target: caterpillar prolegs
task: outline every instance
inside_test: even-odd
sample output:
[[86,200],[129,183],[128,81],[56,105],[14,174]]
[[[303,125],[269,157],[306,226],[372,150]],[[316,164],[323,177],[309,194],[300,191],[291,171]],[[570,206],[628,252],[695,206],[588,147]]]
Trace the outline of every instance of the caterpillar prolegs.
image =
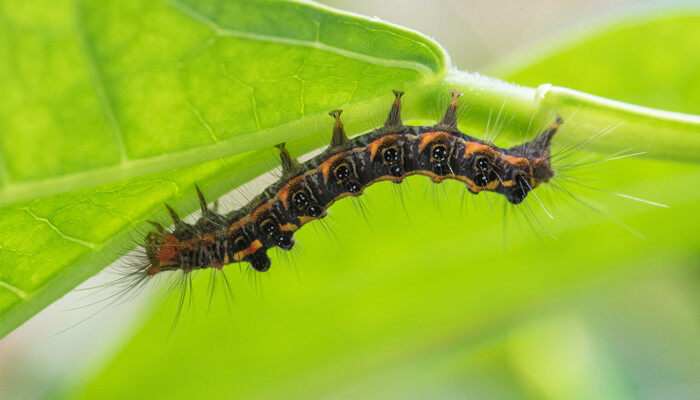
[[331,142],[328,148],[316,157],[301,163],[291,156],[283,144],[278,145],[282,168],[282,177],[241,209],[222,215],[209,208],[201,191],[197,188],[202,214],[195,224],[184,223],[172,208],[168,207],[175,226],[168,231],[157,222],[151,222],[155,229],[146,235],[145,246],[147,261],[140,271],[144,278],[164,271],[179,270],[186,272],[209,268],[220,269],[229,263],[248,262],[256,271],[267,271],[271,263],[266,251],[274,246],[289,251],[294,245],[294,233],[307,223],[325,216],[327,208],[341,198],[361,195],[366,187],[380,181],[400,182],[408,176],[416,174],[426,176],[437,182],[447,179],[455,179],[464,183],[470,192],[490,191],[503,194],[511,204],[521,203],[530,191],[554,176],[550,161],[550,142],[563,122],[558,115],[553,124],[533,140],[508,148],[503,148],[460,132],[457,127],[458,91],[451,91],[451,100],[442,120],[432,126],[408,126],[401,122],[401,98],[404,92],[394,91],[395,98],[384,126],[350,139],[346,135],[341,118],[341,110],[330,111],[330,116],[334,119]]

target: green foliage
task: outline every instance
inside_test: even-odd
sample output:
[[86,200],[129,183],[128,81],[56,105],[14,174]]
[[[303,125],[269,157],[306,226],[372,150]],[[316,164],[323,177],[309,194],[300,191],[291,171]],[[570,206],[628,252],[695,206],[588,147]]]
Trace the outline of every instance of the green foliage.
[[[605,205],[609,216],[644,233],[644,240],[550,188],[537,192],[556,219],[549,221],[534,200],[529,203],[537,217],[558,240],[550,239],[526,209],[506,208],[508,223],[501,227],[502,208],[499,197],[473,198],[457,183],[447,183],[445,193],[423,178],[411,178],[403,194],[408,219],[392,184],[378,184],[367,191],[371,204],[367,223],[358,216],[357,206],[348,198],[333,207],[333,239],[327,239],[322,227],[303,229],[297,236],[305,251],[295,255],[292,270],[283,269],[284,258],[273,258],[274,268],[263,277],[264,299],[245,282],[234,281],[236,300],[229,312],[223,290],[214,295],[214,308],[205,316],[207,274],[196,277],[193,303],[172,337],[165,341],[177,303],[161,300],[134,336],[100,374],[79,391],[81,398],[112,398],[135,396],[176,399],[203,395],[215,398],[311,398],[333,393],[336,398],[401,398],[419,393],[418,397],[447,397],[479,387],[493,391],[490,385],[461,381],[462,374],[470,371],[478,377],[494,379],[485,373],[499,355],[484,355],[484,344],[499,338],[504,325],[545,313],[603,277],[611,281],[628,281],[638,274],[658,267],[669,274],[673,268],[691,268],[700,242],[687,218],[697,212],[698,189],[686,183],[700,179],[697,166],[666,161],[628,160],[584,167],[582,177],[596,179],[594,185],[667,203],[671,208],[656,208],[569,185],[577,195]],[[585,365],[565,379],[574,389],[559,388],[554,377],[566,375],[577,351],[567,348],[558,355],[516,356],[515,367],[533,387],[520,387],[509,381],[494,382],[503,392],[492,397],[572,398],[635,398],[636,384],[615,379],[614,371],[599,371],[600,364]],[[545,54],[546,63],[535,62],[501,77],[529,76],[534,81],[544,82],[552,71],[572,57],[587,57],[595,69],[606,70],[636,53],[635,46],[619,46],[627,51],[600,57],[593,43],[605,44],[608,33],[624,37],[625,29],[604,28],[590,39],[578,38],[574,44]],[[635,43],[640,33],[679,23],[678,18],[627,22],[627,43]],[[550,331],[527,329],[507,345],[520,355],[529,343],[552,339]],[[643,91],[635,77],[620,74],[615,87],[600,86],[595,94],[624,99],[626,86]],[[591,346],[575,321],[555,321],[556,335],[570,334],[580,346]],[[558,84],[579,88],[593,79],[572,68],[568,74],[558,74]],[[687,85],[668,85],[668,97],[658,101],[673,109],[685,106],[672,93],[685,93]],[[650,82],[664,78],[656,69],[645,70]],[[171,379],[186,370],[188,379],[183,385]],[[697,23],[684,26],[689,35],[697,30]],[[602,357],[586,347],[585,357]],[[675,50],[689,55],[694,45]],[[529,369],[536,360],[540,372]]]
[[[210,3],[118,1],[106,2],[64,2],[4,3],[0,11],[0,31],[10,40],[0,42],[0,53],[17,61],[1,65],[0,92],[14,94],[0,104],[0,126],[3,160],[0,172],[0,204],[36,195],[163,170],[233,154],[241,155],[177,171],[170,171],[10,205],[0,209],[0,265],[9,266],[0,271],[0,337],[137,244],[130,240],[135,228],[143,230],[142,220],[161,210],[166,199],[184,213],[194,210],[193,183],[202,184],[213,199],[275,166],[272,144],[307,136],[291,146],[298,154],[323,145],[330,129],[328,110],[342,106],[354,117],[350,123],[353,132],[371,128],[386,112],[393,88],[421,86],[437,79],[447,67],[439,45],[405,29],[301,3],[233,2]],[[267,24],[271,16],[285,16],[286,24]],[[52,12],[34,14],[34,10],[51,8]],[[37,50],[18,52],[17,48]]]
[[[391,100],[390,89],[406,89],[406,116],[431,122],[443,108],[447,88],[465,91],[461,127],[480,137],[502,108],[506,136],[529,135],[555,111],[564,114],[568,122],[558,144],[580,141],[607,126],[625,122],[612,133],[588,147],[608,154],[631,147],[665,161],[637,160],[593,167],[599,186],[667,203],[671,209],[658,209],[588,190],[584,195],[606,205],[609,215],[647,235],[645,243],[598,215],[573,213],[584,207],[549,188],[537,192],[557,219],[538,223],[546,218],[533,198],[528,208],[507,208],[508,226],[500,227],[501,198],[480,199],[477,207],[457,183],[446,184],[447,200],[433,201],[443,193],[421,178],[411,178],[404,194],[407,220],[391,184],[371,187],[370,230],[349,198],[333,206],[334,238],[329,241],[320,225],[303,229],[297,237],[305,252],[293,255],[299,270],[286,270],[283,257],[273,258],[273,269],[261,277],[267,294],[263,302],[246,281],[233,280],[236,299],[230,315],[220,286],[210,313],[204,316],[208,278],[206,273],[196,277],[194,306],[166,345],[174,304],[159,306],[131,342],[81,393],[85,397],[263,397],[316,396],[416,358],[419,365],[431,354],[478,341],[505,320],[603,274],[630,274],[668,253],[675,266],[689,266],[699,243],[687,216],[697,214],[697,167],[667,160],[699,160],[700,123],[696,117],[617,104],[558,87],[530,89],[474,74],[450,72],[448,58],[436,43],[406,29],[305,3],[256,1],[79,1],[0,2],[0,60],[0,128],[0,243],[0,337],[136,245],[131,238],[147,218],[164,219],[164,201],[186,214],[196,208],[193,185],[201,184],[210,200],[275,167],[273,144],[288,140],[295,155],[320,147],[330,135],[329,109],[342,107],[350,133],[358,133],[382,122]],[[636,104],[689,113],[700,108],[697,53],[700,13],[692,12],[631,20],[601,28],[528,60],[520,58],[493,70],[497,76],[533,87],[548,82]],[[663,32],[662,39],[636,45],[646,32]],[[228,266],[229,276],[238,275],[238,267]]]
[[[0,65],[0,91],[4,96],[0,108],[0,146],[3,156],[0,172],[0,204],[179,167],[271,146],[279,142],[319,133],[330,107],[375,109],[393,87],[409,88],[438,81],[448,67],[441,47],[419,34],[401,28],[307,4],[290,2],[247,1],[243,2],[170,0],[166,1],[31,1],[23,2],[4,1],[0,6],[0,58],[9,61]],[[270,25],[272,15],[278,22]]]

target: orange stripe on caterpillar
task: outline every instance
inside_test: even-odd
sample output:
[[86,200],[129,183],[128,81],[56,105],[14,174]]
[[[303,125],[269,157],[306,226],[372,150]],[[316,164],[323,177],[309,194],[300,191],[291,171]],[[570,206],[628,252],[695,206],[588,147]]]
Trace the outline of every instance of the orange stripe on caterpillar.
[[300,175],[292,179],[288,182],[281,188],[277,194],[277,197],[282,201],[285,208],[289,208],[288,200],[290,193],[291,188],[295,186],[300,182],[304,180],[304,175]]
[[330,175],[330,170],[333,165],[336,161],[345,157],[347,152],[343,152],[335,154],[321,164],[319,165],[318,169],[323,173],[324,183],[327,182]]
[[427,145],[435,141],[439,140],[443,140],[447,138],[452,136],[450,133],[442,131],[435,131],[433,132],[427,132],[422,134],[419,148],[422,152]]
[[269,209],[272,205],[268,202],[266,202],[257,207],[253,209],[253,211],[246,216],[237,221],[236,221],[228,226],[227,231],[229,234],[241,228],[246,224],[256,220],[258,218],[259,214]]
[[397,139],[398,135],[392,134],[393,135],[388,135],[378,139],[372,142],[367,146],[370,151],[370,161],[373,161],[379,148],[386,145],[391,144]]
[[285,224],[280,226],[280,230],[284,232],[293,232],[299,229],[301,227],[297,225],[291,223],[287,223]]
[[499,155],[492,147],[488,145],[475,142],[466,142],[464,156],[465,158],[473,154],[477,153],[481,153],[491,155]]
[[257,219],[263,213],[270,210],[271,206],[271,202],[267,202],[262,204],[256,208],[251,212],[251,216],[250,220],[253,221]]
[[246,255],[247,256],[248,256],[255,253],[256,251],[262,247],[262,243],[258,240],[256,239],[245,249],[234,254],[233,259],[235,261],[242,261]]
[[504,155],[503,159],[513,165],[518,166],[528,166],[531,164],[530,163],[527,159],[523,157],[505,156]]

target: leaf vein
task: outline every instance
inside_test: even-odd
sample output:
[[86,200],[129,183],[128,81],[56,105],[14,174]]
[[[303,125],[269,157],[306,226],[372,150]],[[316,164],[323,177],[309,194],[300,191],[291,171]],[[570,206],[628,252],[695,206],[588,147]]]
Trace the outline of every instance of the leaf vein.
[[20,289],[8,283],[1,280],[0,281],[0,287],[2,287],[12,292],[22,299],[24,299],[27,297],[27,293]]
[[107,94],[102,74],[98,66],[95,52],[90,45],[87,32],[85,25],[83,11],[80,1],[75,0],[75,25],[77,34],[81,45],[85,54],[92,78],[99,104],[105,114],[107,121],[113,132],[120,156],[121,163],[126,164],[129,160],[125,145],[123,133],[117,119],[114,107]]
[[27,206],[22,209],[27,212],[30,216],[37,220],[45,223],[54,231],[59,234],[61,238],[80,244],[84,246],[92,249],[96,248],[96,245],[92,243],[79,239],[69,236],[64,233],[57,227],[47,219],[38,216],[31,211]]
[[203,117],[199,109],[193,105],[190,101],[186,102],[187,107],[191,110],[196,117],[198,121],[205,129],[210,135],[212,139],[215,143],[219,141],[219,138],[218,138],[209,124]]

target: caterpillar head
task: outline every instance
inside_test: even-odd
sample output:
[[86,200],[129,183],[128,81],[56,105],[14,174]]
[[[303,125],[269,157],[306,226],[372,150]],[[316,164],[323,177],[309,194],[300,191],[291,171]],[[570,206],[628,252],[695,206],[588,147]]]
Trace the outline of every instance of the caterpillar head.
[[540,183],[547,182],[556,174],[552,168],[550,157],[550,147],[552,139],[564,121],[558,114],[554,123],[547,129],[534,139],[506,150],[506,160],[510,163],[509,173],[505,180],[506,183],[504,193],[507,199],[510,203],[517,204],[523,201],[529,192],[536,188]]
[[[172,234],[167,234],[162,231],[150,232],[146,237],[145,249],[149,265],[147,271],[148,275],[154,275],[159,272],[167,270],[174,269],[177,265],[177,258],[180,250],[179,246],[180,242],[178,238]],[[159,224],[158,227],[162,229]]]

